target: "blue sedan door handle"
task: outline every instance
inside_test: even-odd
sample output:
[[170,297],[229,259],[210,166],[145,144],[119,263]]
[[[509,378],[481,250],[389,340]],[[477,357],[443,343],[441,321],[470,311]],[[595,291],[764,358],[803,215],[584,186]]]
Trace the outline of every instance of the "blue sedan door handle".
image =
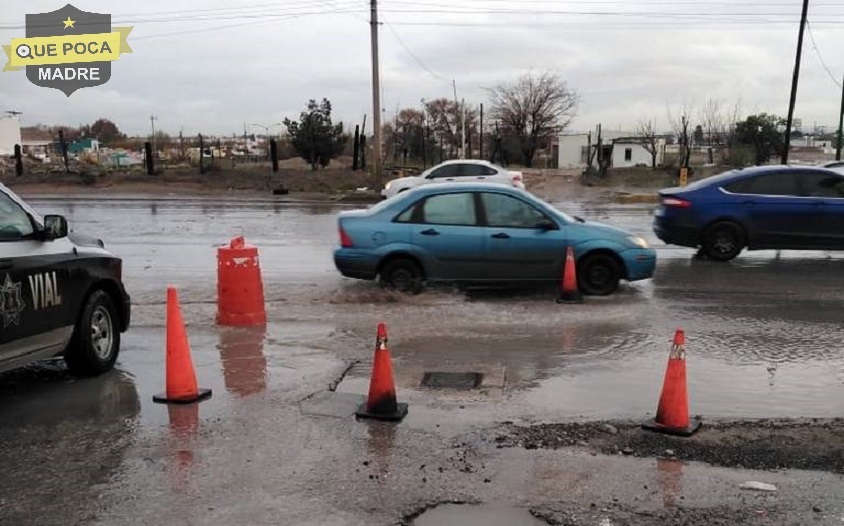
[[422,235],[430,236],[434,236],[439,235],[438,231],[432,228],[431,228],[421,232]]
[[508,239],[511,237],[506,233],[497,233],[495,234],[494,234],[490,237],[497,239]]

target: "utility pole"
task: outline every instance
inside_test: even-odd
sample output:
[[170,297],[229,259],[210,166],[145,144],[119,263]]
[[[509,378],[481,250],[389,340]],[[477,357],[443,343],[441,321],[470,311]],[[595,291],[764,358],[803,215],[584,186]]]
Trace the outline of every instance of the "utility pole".
[[836,160],[841,161],[842,141],[844,138],[844,130],[841,129],[844,124],[844,81],[842,81],[842,95],[841,106],[839,116],[839,124],[837,136],[836,151]]
[[483,142],[484,138],[483,115],[483,103],[480,103],[480,107],[479,114],[480,115],[479,134],[480,138],[479,143],[479,159],[483,159],[483,150],[484,144]]
[[[457,133],[457,121],[460,117],[460,107],[457,96],[456,84],[456,80],[453,80],[454,99],[455,105],[455,123],[453,136],[452,143],[452,149],[454,146],[454,137]],[[446,115],[446,122],[447,120],[447,113]]]
[[798,39],[796,55],[790,97],[788,115],[786,125],[784,147],[781,164],[788,164],[788,158],[790,146],[790,137],[797,91],[802,50],[804,31],[807,19],[808,4],[809,0],[803,0],[801,19],[798,35]]
[[155,136],[155,132],[154,121],[157,120],[157,117],[151,115],[150,118],[152,133],[152,140],[151,138],[153,153],[153,158],[157,158],[156,140]]
[[376,191],[381,191],[383,184],[382,171],[381,120],[380,81],[378,46],[378,29],[377,0],[371,0],[371,36],[373,107],[374,145],[374,162],[373,166],[375,174],[375,186]]
[[467,145],[466,136],[466,114],[465,99],[461,99],[462,113],[462,121],[461,144],[461,158],[466,160],[466,143]]

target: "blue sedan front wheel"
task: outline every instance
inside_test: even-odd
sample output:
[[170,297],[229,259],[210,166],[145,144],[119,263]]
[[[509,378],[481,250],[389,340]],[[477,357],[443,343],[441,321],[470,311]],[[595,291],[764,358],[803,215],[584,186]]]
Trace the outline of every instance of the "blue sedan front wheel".
[[578,263],[577,275],[578,279],[578,286],[581,292],[587,295],[603,296],[611,294],[618,288],[622,273],[620,263],[614,258],[607,254],[596,254],[584,256]]

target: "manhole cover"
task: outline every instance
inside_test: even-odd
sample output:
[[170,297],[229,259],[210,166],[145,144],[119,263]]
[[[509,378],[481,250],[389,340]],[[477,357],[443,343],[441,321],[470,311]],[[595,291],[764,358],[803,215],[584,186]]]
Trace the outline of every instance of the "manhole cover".
[[422,386],[437,389],[473,389],[479,387],[483,379],[483,374],[472,372],[425,372],[422,381]]

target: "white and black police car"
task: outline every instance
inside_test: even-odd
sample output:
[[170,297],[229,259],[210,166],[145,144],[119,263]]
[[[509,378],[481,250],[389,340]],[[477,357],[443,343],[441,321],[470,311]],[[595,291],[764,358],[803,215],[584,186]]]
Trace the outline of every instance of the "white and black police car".
[[84,376],[100,374],[112,368],[119,353],[121,333],[127,331],[130,321],[130,300],[121,280],[122,260],[104,248],[103,241],[69,232],[66,219],[59,215],[40,216],[9,189],[0,183],[0,373],[38,361],[63,356],[71,372]]

